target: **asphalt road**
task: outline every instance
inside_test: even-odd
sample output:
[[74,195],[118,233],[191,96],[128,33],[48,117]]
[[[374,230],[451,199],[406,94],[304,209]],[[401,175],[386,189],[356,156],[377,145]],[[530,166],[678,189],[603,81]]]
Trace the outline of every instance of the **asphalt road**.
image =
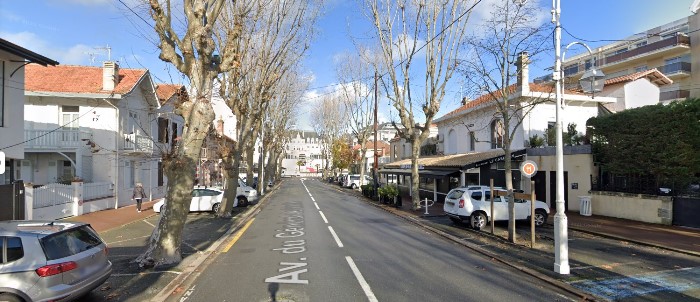
[[574,298],[560,290],[422,229],[402,219],[369,205],[344,191],[323,184],[316,180],[289,179],[283,182],[271,196],[258,215],[230,240],[219,246],[217,256],[209,259],[177,295],[168,300],[179,301],[568,301]]

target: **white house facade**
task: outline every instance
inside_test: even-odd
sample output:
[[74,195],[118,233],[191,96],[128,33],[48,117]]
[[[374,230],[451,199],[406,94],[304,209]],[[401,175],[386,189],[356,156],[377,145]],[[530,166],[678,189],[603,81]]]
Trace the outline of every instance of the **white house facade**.
[[[158,180],[163,171],[159,161],[166,140],[159,138],[159,118],[168,114],[158,111],[160,104],[156,89],[148,71],[143,69],[121,69],[115,62],[105,62],[102,67],[75,66],[45,67],[34,65],[27,66],[27,81],[24,120],[25,158],[21,165],[26,168],[26,180],[38,184],[45,184],[79,179],[88,182],[112,183],[117,207],[131,202],[131,193],[135,183],[142,183],[147,193],[158,195],[163,192],[163,182]],[[168,120],[168,143],[178,134],[171,129],[181,129],[182,124],[172,123]]]
[[[316,132],[310,131],[297,130],[291,132],[290,138],[286,145],[284,150],[285,156],[282,162],[282,176],[317,176],[320,170],[324,168],[328,159],[324,158],[322,145],[323,143],[321,138]],[[303,163],[303,165],[298,165],[298,163]]]

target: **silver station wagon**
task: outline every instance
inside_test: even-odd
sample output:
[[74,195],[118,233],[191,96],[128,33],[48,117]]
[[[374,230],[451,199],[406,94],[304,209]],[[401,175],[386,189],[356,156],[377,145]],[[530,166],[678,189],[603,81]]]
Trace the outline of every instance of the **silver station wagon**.
[[108,279],[112,271],[112,265],[107,256],[108,248],[89,224],[82,223],[51,221],[2,221],[0,225],[0,301],[66,301],[75,299],[93,290]]

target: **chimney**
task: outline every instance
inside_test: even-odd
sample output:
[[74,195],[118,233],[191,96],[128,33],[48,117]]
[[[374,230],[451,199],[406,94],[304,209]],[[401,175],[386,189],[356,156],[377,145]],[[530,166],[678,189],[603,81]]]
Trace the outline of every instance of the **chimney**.
[[219,137],[223,136],[224,128],[224,122],[221,116],[220,117],[217,121],[216,128],[216,132]]
[[108,91],[113,91],[118,83],[119,81],[119,68],[117,63],[108,61],[103,63],[103,90]]
[[528,53],[524,51],[518,54],[518,58],[516,62],[517,72],[517,85],[521,94],[529,93],[529,71],[528,66],[530,62],[529,58]]

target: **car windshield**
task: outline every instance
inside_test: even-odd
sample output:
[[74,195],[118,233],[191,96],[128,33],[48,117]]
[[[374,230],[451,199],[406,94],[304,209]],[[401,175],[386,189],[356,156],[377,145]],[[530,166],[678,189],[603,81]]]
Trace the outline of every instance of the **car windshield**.
[[84,224],[84,226],[53,234],[40,239],[40,242],[46,256],[47,260],[52,260],[59,259],[71,256],[98,246],[102,243],[95,231],[90,227]]
[[461,198],[464,192],[463,190],[453,190],[448,194],[447,198],[452,199],[456,199]]

